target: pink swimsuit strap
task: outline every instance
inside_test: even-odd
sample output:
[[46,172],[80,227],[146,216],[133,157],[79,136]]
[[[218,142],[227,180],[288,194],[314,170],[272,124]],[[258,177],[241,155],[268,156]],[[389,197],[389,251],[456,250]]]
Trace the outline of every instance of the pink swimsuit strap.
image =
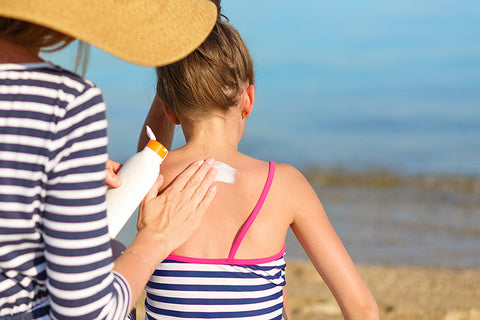
[[269,165],[269,170],[267,179],[259,199],[255,207],[251,213],[248,219],[242,228],[235,241],[228,256],[228,260],[234,260],[237,251],[241,243],[249,229],[258,215],[265,201],[271,186],[273,179],[275,171],[275,162],[270,160]]

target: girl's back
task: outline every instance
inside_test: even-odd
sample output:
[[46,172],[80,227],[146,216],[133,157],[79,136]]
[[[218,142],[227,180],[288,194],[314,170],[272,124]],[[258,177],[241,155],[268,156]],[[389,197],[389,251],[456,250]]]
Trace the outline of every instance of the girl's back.
[[[295,171],[292,167],[281,164],[273,164],[246,156],[236,151],[228,160],[222,161],[234,168],[237,172],[235,182],[231,184],[217,182],[218,189],[216,197],[208,212],[204,217],[198,231],[182,246],[175,251],[175,255],[208,259],[225,259],[229,257],[234,243],[243,227],[255,209],[259,210],[244,236],[235,254],[236,259],[255,259],[271,257],[279,253],[283,249],[286,233],[293,218],[293,207],[289,202],[289,190],[291,183],[283,182],[284,176],[290,171]],[[165,178],[165,186],[188,165],[189,161],[199,157],[179,149],[171,152],[162,166],[162,172]],[[270,170],[270,166],[274,166],[271,173],[271,184],[266,185]],[[258,202],[264,192],[264,199],[261,204]],[[222,157],[216,157],[217,161],[221,161]]]

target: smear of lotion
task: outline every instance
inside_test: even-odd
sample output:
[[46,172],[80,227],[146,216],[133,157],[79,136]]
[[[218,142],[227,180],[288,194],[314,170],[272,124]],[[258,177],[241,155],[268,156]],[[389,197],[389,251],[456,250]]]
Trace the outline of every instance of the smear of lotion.
[[216,161],[215,166],[217,170],[217,174],[215,180],[216,181],[224,182],[233,184],[235,182],[236,178],[237,170],[225,163],[220,161]]

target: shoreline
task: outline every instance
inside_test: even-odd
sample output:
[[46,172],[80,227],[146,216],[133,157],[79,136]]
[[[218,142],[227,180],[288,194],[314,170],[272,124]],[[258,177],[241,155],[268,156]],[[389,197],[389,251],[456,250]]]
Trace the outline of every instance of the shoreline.
[[382,168],[366,168],[362,170],[358,170],[339,167],[308,167],[300,170],[312,185],[320,185],[324,187],[351,187],[374,188],[378,189],[402,187],[435,192],[452,192],[472,194],[480,194],[480,175],[476,174],[456,173],[408,173],[390,169]]

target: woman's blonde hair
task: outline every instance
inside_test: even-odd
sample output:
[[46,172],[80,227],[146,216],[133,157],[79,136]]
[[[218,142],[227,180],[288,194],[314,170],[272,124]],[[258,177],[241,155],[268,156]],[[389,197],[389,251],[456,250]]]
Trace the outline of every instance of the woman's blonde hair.
[[174,111],[176,115],[193,122],[197,119],[214,111],[226,111],[240,102],[241,95],[246,86],[254,84],[254,74],[253,63],[247,47],[239,34],[229,23],[218,20],[211,33],[201,46],[185,58],[173,64],[156,68],[157,74],[157,96]]

